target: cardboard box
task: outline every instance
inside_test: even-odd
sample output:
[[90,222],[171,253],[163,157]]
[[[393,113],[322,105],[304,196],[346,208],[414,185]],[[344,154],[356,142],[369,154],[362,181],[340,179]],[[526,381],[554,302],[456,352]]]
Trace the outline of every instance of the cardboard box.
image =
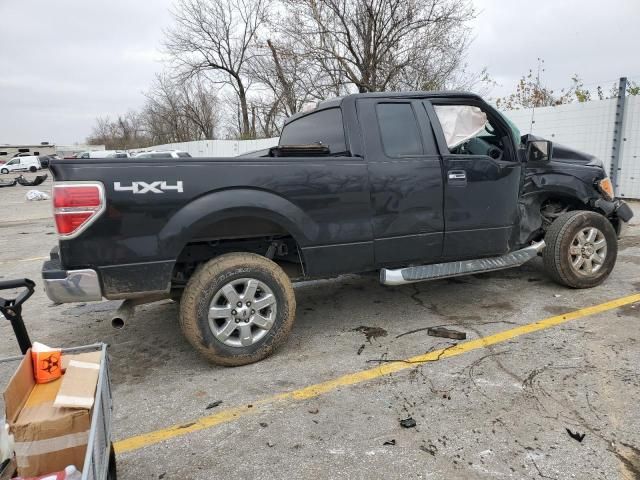
[[[12,377],[4,393],[7,422],[15,440],[16,461],[19,475],[26,477],[42,475],[62,470],[69,465],[75,465],[80,472],[83,468],[91,420],[91,410],[54,407],[54,402],[64,377],[46,384],[35,384],[31,354],[29,350]],[[97,358],[99,363],[99,351]],[[70,355],[71,359],[76,356]]]

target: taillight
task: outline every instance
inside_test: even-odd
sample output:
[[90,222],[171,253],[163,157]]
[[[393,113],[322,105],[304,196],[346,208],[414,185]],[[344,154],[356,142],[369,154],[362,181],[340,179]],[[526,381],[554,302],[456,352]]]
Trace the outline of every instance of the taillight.
[[53,199],[54,215],[56,226],[58,233],[61,237],[72,237],[77,235],[98,217],[104,210],[105,206],[104,189],[101,183],[54,183],[53,190]]

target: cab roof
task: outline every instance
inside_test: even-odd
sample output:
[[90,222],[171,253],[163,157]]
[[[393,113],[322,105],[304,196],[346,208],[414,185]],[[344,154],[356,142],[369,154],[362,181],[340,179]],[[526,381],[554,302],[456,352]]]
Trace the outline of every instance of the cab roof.
[[424,99],[435,98],[452,98],[461,99],[468,98],[477,100],[482,98],[478,95],[470,92],[460,91],[408,91],[406,92],[372,92],[352,94],[333,98],[319,102],[315,108],[307,111],[294,114],[285,121],[285,125],[298,118],[320,110],[337,107],[341,107],[343,103],[357,100],[363,98],[387,98],[391,99],[408,98],[420,98]]

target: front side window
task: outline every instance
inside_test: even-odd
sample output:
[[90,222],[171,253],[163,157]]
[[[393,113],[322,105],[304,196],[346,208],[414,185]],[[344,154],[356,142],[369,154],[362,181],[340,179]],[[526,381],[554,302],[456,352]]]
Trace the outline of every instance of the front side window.
[[177,155],[180,158],[191,158],[191,155],[187,152],[178,152]]
[[15,165],[19,164],[20,160],[18,159],[12,159],[14,160],[10,160],[6,165]]
[[279,145],[305,145],[321,143],[322,145],[327,146],[332,154],[341,154],[347,152],[346,141],[344,132],[342,115],[339,108],[329,108],[331,109],[322,110],[306,115],[293,121],[285,126],[280,137]]
[[378,119],[383,147],[386,156],[393,157],[419,155],[423,153],[423,148],[416,118],[410,103],[381,103],[376,106],[376,114]]

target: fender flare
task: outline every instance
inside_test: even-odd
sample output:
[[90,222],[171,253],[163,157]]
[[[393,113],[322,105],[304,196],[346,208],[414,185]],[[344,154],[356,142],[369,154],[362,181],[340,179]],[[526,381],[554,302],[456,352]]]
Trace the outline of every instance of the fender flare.
[[193,200],[174,213],[167,223],[159,233],[158,238],[163,250],[175,259],[198,231],[207,226],[225,220],[238,217],[255,216],[267,219],[277,224],[290,234],[301,247],[311,245],[318,236],[319,227],[315,221],[297,205],[274,193],[254,188],[238,188],[213,191]]

